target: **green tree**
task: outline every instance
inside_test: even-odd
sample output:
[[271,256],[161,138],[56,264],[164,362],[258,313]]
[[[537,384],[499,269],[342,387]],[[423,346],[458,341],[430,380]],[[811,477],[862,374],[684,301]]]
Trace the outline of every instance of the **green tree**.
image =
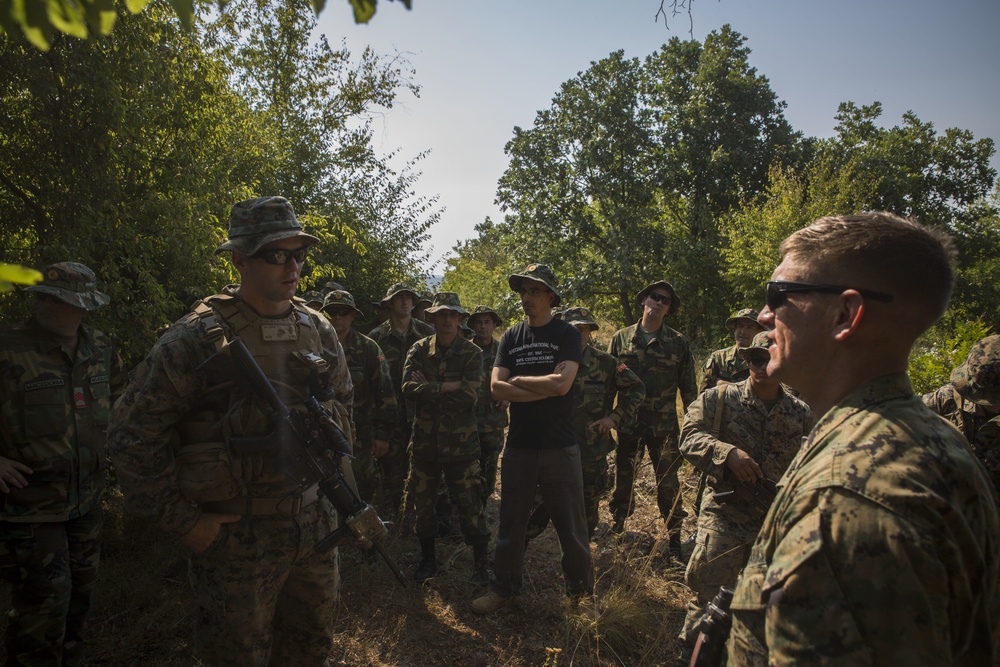
[[509,288],[507,277],[516,270],[524,268],[517,266],[508,249],[510,235],[504,225],[498,225],[488,218],[474,227],[478,237],[457,243],[452,250],[453,254],[447,260],[441,287],[442,291],[455,291],[468,309],[480,304],[494,308],[508,325],[522,317],[519,298]]

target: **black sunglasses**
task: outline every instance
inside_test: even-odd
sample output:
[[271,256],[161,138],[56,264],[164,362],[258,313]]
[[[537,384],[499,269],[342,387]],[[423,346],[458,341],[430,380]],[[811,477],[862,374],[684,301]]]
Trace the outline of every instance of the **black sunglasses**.
[[295,250],[289,250],[280,248],[265,250],[260,250],[251,257],[262,259],[266,262],[273,265],[284,265],[294,258],[298,264],[302,264],[307,254],[307,248],[303,247]]
[[770,358],[769,354],[757,353],[759,354],[745,354],[744,358],[748,365],[755,366],[761,366],[765,365],[769,362]]
[[665,304],[669,304],[671,301],[671,297],[668,295],[664,295],[659,293],[653,292],[647,293],[647,297],[659,303]]
[[884,302],[891,302],[894,297],[888,294],[874,291],[846,286],[783,281],[770,281],[766,284],[765,295],[765,303],[773,312],[787,301],[787,293],[800,293],[815,292],[831,294],[839,294],[849,289],[853,289],[866,298]]

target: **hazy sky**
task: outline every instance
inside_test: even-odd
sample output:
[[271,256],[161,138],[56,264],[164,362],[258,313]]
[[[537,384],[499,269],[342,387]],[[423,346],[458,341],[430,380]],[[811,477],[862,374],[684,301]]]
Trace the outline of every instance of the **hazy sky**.
[[[355,55],[369,44],[379,53],[404,52],[416,71],[414,80],[423,88],[419,99],[406,94],[379,125],[376,147],[385,151],[398,148],[407,158],[430,148],[418,186],[421,195],[441,195],[442,221],[432,229],[432,260],[439,261],[458,241],[474,236],[473,226],[487,217],[503,219],[494,202],[497,182],[508,164],[503,149],[515,126],[530,127],[538,110],[548,108],[560,85],[617,49],[641,59],[675,36],[689,38],[688,16],[653,22],[660,0],[413,0],[412,12],[399,3],[383,0],[369,25],[354,25],[345,0],[329,0],[318,27],[336,48],[342,37]],[[997,0],[693,0],[694,37],[700,40],[726,23],[748,38],[751,65],[768,78],[778,98],[787,103],[786,116],[793,128],[808,136],[831,137],[838,103],[883,103],[882,125],[895,126],[909,109],[922,120],[933,122],[939,132],[954,126],[1000,142],[1000,4]],[[443,262],[432,268],[441,274]]]

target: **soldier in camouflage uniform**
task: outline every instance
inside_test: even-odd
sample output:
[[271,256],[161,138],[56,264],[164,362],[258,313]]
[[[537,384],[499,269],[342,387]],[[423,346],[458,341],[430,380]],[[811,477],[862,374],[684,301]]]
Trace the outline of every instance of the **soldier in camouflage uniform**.
[[678,423],[676,403],[678,391],[685,409],[697,395],[694,361],[689,345],[684,336],[664,323],[665,318],[676,311],[680,301],[669,282],[659,281],[649,285],[638,293],[637,302],[644,310],[640,321],[615,333],[607,350],[637,375],[645,387],[645,398],[633,425],[619,430],[619,442],[616,459],[616,485],[610,505],[614,520],[613,530],[617,534],[623,533],[625,520],[634,510],[633,486],[636,473],[642,462],[643,450],[647,450],[655,471],[658,509],[669,529],[669,552],[676,558],[681,558],[680,528],[686,513],[682,506],[677,469],[682,460],[677,449]]
[[749,378],[738,383],[724,383],[701,394],[688,408],[681,430],[679,449],[688,462],[707,475],[708,482],[701,500],[696,541],[685,575],[687,585],[697,596],[688,602],[688,613],[679,638],[693,644],[697,637],[697,626],[720,586],[733,587],[763,520],[737,501],[719,502],[715,494],[728,491],[740,484],[753,484],[763,477],[773,481],[780,479],[814,422],[811,410],[805,403],[787,393],[781,385],[767,374],[770,344],[766,332],[756,334],[749,345],[741,347],[739,352],[750,370]]
[[344,351],[354,390],[353,413],[355,428],[353,470],[359,494],[365,502],[373,503],[377,484],[376,460],[388,453],[390,435],[398,419],[397,407],[389,369],[381,350],[375,342],[351,328],[355,318],[362,313],[356,308],[353,295],[343,290],[334,290],[326,295],[322,310],[330,320]]
[[507,410],[509,405],[509,401],[494,401],[490,391],[490,379],[499,344],[493,334],[496,328],[502,325],[502,320],[495,310],[482,305],[477,305],[468,319],[468,325],[474,332],[473,342],[482,349],[483,361],[483,384],[481,385],[477,404],[477,418],[481,455],[480,462],[483,480],[483,505],[485,506],[495,487],[499,457],[504,441],[504,431],[508,422]]
[[738,382],[746,379],[750,376],[750,371],[739,350],[748,346],[756,334],[764,329],[757,321],[758,314],[756,310],[748,308],[739,311],[726,321],[726,327],[734,337],[736,345],[713,352],[710,356],[703,369],[701,385],[698,392],[703,392],[707,389],[716,386],[720,381],[729,382]]
[[196,304],[193,312],[173,324],[137,368],[129,388],[113,409],[109,442],[128,511],[159,526],[190,549],[189,577],[195,599],[195,651],[201,663],[214,666],[325,665],[331,648],[339,589],[338,551],[318,552],[314,544],[337,528],[337,513],[315,485],[287,475],[278,448],[241,449],[236,438],[266,435],[273,427],[263,405],[249,388],[226,373],[212,372],[201,366],[229,341],[239,335],[283,400],[292,410],[302,410],[304,399],[312,394],[333,413],[341,428],[350,435],[351,380],[341,345],[330,322],[293,295],[308,248],[319,240],[304,233],[289,202],[281,197],[263,197],[236,203],[231,210],[229,238],[215,253],[230,252],[242,282]]
[[963,434],[986,469],[996,492],[1000,493],[1000,336],[993,335],[982,339],[974,345],[965,363],[954,369],[951,378],[951,383],[923,396],[923,401],[929,408],[955,425]]
[[945,311],[954,281],[954,245],[945,233],[885,212],[823,218],[789,236],[780,246],[782,260],[766,287],[766,307],[759,318],[772,342],[768,375],[797,388],[819,419],[788,468],[737,585],[731,607],[733,623],[728,646],[728,665],[997,665],[1000,661],[1000,520],[987,474],[957,430],[933,413],[914,395],[906,373],[911,344]]
[[403,393],[414,405],[413,429],[410,444],[412,455],[411,475],[416,515],[416,533],[420,541],[422,557],[415,572],[415,580],[423,583],[437,572],[435,547],[438,525],[436,510],[439,478],[443,475],[452,501],[457,505],[463,537],[474,549],[474,582],[486,586],[489,580],[486,565],[489,531],[483,509],[476,404],[482,377],[482,351],[459,334],[459,325],[468,315],[454,292],[443,292],[436,295],[427,313],[436,327],[436,334],[417,341],[408,352],[403,370]]
[[402,367],[409,349],[417,340],[434,334],[433,327],[411,316],[413,307],[419,298],[418,294],[405,283],[396,283],[388,289],[381,305],[389,309],[389,318],[373,329],[369,335],[381,348],[389,366],[397,402],[399,418],[390,438],[389,451],[380,461],[382,469],[384,491],[386,495],[385,505],[394,513],[401,511],[403,491],[409,470],[409,457],[407,449],[411,436],[412,408],[402,396]]
[[[584,488],[584,499],[589,539],[593,539],[599,520],[598,505],[610,487],[608,455],[616,447],[611,432],[631,423],[645,396],[645,389],[638,377],[622,363],[610,355],[590,345],[591,334],[599,328],[588,308],[575,307],[563,310],[561,319],[576,327],[580,333],[583,359],[574,381],[573,395],[574,399],[573,423],[580,449]],[[535,507],[529,520],[526,538],[530,540],[542,533],[549,523],[549,516],[540,495],[536,495]]]
[[420,321],[433,325],[426,316],[426,309],[431,306],[433,302],[433,296],[430,292],[424,291],[418,297],[412,309],[412,317]]
[[106,433],[110,408],[126,383],[120,359],[111,341],[101,332],[81,325],[86,314],[109,303],[109,297],[96,290],[96,277],[90,269],[76,262],[61,262],[43,268],[43,282],[23,289],[36,295],[34,316],[26,322],[0,330],[0,577],[13,585],[5,645],[8,665],[82,665],[83,656],[83,629],[98,568],[102,520],[101,492],[105,484]]

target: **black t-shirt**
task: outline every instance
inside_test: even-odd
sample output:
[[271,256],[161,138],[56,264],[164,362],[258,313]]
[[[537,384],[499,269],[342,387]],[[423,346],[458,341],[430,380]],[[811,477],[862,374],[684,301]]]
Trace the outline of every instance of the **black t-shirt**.
[[[551,374],[561,361],[583,362],[580,335],[575,327],[561,320],[553,319],[544,326],[530,327],[523,321],[507,330],[501,338],[494,366],[509,369],[511,378],[518,376],[541,376]],[[510,407],[510,421],[507,442],[507,447],[533,449],[560,448],[576,445],[572,418],[573,398],[571,389],[566,395],[529,402],[511,402]]]

